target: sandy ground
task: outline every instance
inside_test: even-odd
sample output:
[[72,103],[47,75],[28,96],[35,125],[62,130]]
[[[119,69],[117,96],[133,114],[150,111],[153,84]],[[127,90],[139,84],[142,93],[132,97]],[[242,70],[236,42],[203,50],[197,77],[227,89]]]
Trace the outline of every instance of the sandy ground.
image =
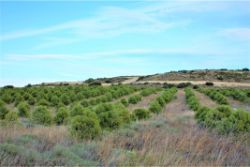
[[231,98],[228,98],[228,100],[231,106],[235,109],[244,109],[246,111],[250,112],[250,104],[245,103],[235,100]]
[[211,108],[215,108],[219,105],[218,104],[207,96],[199,92],[195,91],[193,91],[198,99],[202,106],[205,106]]
[[[164,110],[165,116],[169,119],[173,119],[176,123],[176,119],[183,117],[192,117],[194,116],[194,112],[188,108],[187,104],[186,106],[185,94],[184,90],[180,89],[176,94],[176,98],[170,102],[170,103],[165,106]],[[193,126],[195,123],[194,119],[187,119],[189,120],[188,123],[189,126]]]

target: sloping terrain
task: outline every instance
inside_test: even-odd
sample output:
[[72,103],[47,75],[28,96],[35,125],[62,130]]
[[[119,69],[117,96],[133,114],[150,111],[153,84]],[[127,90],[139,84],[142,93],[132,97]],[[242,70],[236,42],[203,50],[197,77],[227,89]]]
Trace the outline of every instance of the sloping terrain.
[[140,77],[137,81],[209,81],[228,82],[241,82],[250,83],[250,73],[249,71],[235,70],[190,70],[192,71],[182,70],[184,71],[180,71],[176,72],[176,71],[164,73],[165,74],[156,74],[156,75]]

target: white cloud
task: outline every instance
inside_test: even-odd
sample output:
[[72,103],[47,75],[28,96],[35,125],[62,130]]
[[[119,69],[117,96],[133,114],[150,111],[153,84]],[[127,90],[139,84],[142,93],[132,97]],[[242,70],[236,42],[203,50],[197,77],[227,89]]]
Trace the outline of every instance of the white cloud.
[[240,27],[236,28],[230,28],[224,29],[220,31],[219,32],[220,35],[230,38],[242,40],[246,41],[250,41],[250,28],[246,27]]
[[[65,60],[69,61],[80,60],[93,60],[97,59],[104,58],[108,60],[119,61],[125,60],[127,63],[129,58],[130,60],[137,59],[139,62],[138,57],[139,56],[145,56],[149,54],[160,55],[166,55],[168,56],[176,54],[194,55],[198,55],[201,56],[205,54],[208,55],[222,55],[218,50],[212,51],[214,50],[205,50],[197,46],[193,46],[195,47],[181,48],[147,48],[125,49],[107,51],[89,52],[88,52],[80,54],[9,54],[5,56],[5,61],[21,61],[42,60]],[[125,57],[120,57],[123,56]]]
[[[156,11],[161,12],[165,8],[155,8],[154,3],[150,3],[149,7],[143,7],[139,9],[129,9],[118,7],[104,7],[98,12],[93,16],[88,18],[66,22],[61,24],[53,25],[48,27],[37,29],[29,29],[13,32],[8,33],[0,35],[0,41],[6,41],[20,38],[37,36],[43,34],[48,34],[52,32],[56,32],[65,31],[72,35],[71,38],[79,37],[79,35],[82,39],[87,38],[106,37],[115,36],[126,33],[137,33],[152,32],[156,32],[172,28],[179,25],[183,22],[186,22],[186,20],[173,21],[161,20],[156,16],[152,14],[152,9],[155,14]],[[162,2],[166,6],[170,6],[167,4]],[[52,45],[56,44],[52,41]],[[153,8],[150,10],[148,9]]]

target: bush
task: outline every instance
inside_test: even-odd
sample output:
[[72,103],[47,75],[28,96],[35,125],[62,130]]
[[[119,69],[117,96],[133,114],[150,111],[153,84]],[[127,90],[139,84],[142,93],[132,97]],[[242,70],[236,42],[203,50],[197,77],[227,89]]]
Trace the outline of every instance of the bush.
[[32,120],[36,123],[44,125],[50,125],[52,122],[52,117],[50,111],[46,108],[48,107],[43,106],[39,106],[39,108],[38,106],[32,114]]
[[50,104],[46,99],[41,99],[38,101],[38,105],[47,106],[51,105]]
[[119,103],[115,105],[114,104],[113,111],[113,112],[117,112],[120,118],[121,118],[122,124],[127,123],[129,123],[131,120],[131,115],[129,111],[120,103]]
[[195,114],[195,119],[197,119],[197,122],[202,125],[204,125],[205,119],[206,119],[206,115],[210,112],[210,109],[206,107],[203,107],[199,108],[199,109]]
[[50,100],[50,101],[53,106],[57,106],[59,103],[60,102],[58,97],[56,96],[52,96]]
[[153,101],[150,105],[149,110],[154,113],[160,113],[162,109],[162,106],[157,102],[159,101]]
[[126,108],[129,104],[128,101],[125,99],[121,99],[120,101]]
[[176,86],[174,84],[164,83],[163,86],[163,88],[172,88]]
[[186,88],[185,91],[186,96],[186,100],[188,105],[192,110],[197,111],[200,109],[200,104],[198,100],[195,95],[190,88]]
[[60,108],[59,108],[54,119],[54,122],[58,125],[60,125],[66,123],[67,120],[69,116],[69,114],[68,110],[64,107]]
[[10,122],[14,122],[18,121],[18,116],[17,112],[9,112],[7,115],[6,113],[5,120]]
[[131,96],[128,100],[129,103],[134,104],[139,103],[137,102],[141,101],[141,96],[137,95],[133,95],[135,96]]
[[136,109],[133,111],[133,115],[136,120],[145,119],[149,118],[150,116],[150,112],[148,110],[144,109]]
[[92,139],[100,135],[101,131],[100,125],[97,119],[91,118],[92,117],[81,116],[77,116],[75,117],[74,117],[71,123],[70,128],[70,132],[72,136],[78,139]]
[[199,91],[200,91],[208,96],[212,99],[216,101],[216,102],[220,104],[225,105],[229,104],[226,97],[217,90],[213,89],[199,89]]
[[186,82],[188,83],[179,83],[177,86],[177,88],[185,88],[192,85],[190,82]]
[[9,112],[9,111],[4,105],[0,105],[0,119],[4,119],[5,117]]
[[1,97],[2,99],[2,100],[8,104],[12,103],[13,101],[13,99],[11,95],[6,93]]
[[206,82],[205,85],[208,86],[214,86],[214,83],[212,82]]
[[84,108],[79,104],[78,104],[74,106],[70,112],[70,116],[72,117],[80,115],[83,115],[84,113]]
[[120,126],[122,123],[122,118],[120,117],[118,112],[115,112],[115,107],[113,105],[109,104],[101,104],[96,107],[95,111],[100,121],[100,124],[102,128],[114,129],[120,127]]
[[19,104],[17,108],[18,108],[18,115],[22,117],[29,117],[30,113],[29,114],[30,109],[29,105],[25,102],[23,102],[19,103]]
[[122,123],[122,121],[120,117],[119,118],[119,114],[111,110],[112,111],[107,111],[100,113],[97,115],[100,121],[100,123],[101,127],[110,129],[114,129],[119,128]]
[[69,96],[67,94],[63,94],[61,97],[61,102],[65,105],[69,105],[71,101],[70,100]]
[[154,88],[147,88],[143,90],[142,90],[140,94],[141,95],[145,97],[146,96],[148,96],[154,93],[156,93],[157,90]]

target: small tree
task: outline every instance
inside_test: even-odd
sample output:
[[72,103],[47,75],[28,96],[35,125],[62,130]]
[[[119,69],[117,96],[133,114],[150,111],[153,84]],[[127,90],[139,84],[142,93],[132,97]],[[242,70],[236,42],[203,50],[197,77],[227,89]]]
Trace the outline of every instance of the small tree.
[[9,111],[4,105],[0,105],[0,119],[4,119],[5,117],[9,112]]
[[29,112],[30,108],[28,104],[25,102],[20,102],[18,106],[18,115],[22,117],[29,117]]
[[43,106],[39,106],[32,114],[32,120],[36,123],[46,125],[50,125],[52,122],[52,116],[50,112],[47,108],[48,107]]
[[62,125],[60,124],[66,123],[67,120],[69,116],[69,112],[68,111],[65,107],[61,107],[57,112],[55,117],[54,120],[57,125]]
[[100,125],[97,119],[92,118],[87,116],[78,116],[74,117],[71,123],[70,130],[71,135],[76,138],[79,139],[92,139],[100,135],[101,131]]
[[6,121],[11,122],[17,122],[18,120],[18,116],[17,112],[11,112],[13,111],[9,112],[10,113],[6,114],[5,119]]
[[139,120],[142,119],[146,119],[150,117],[150,112],[148,110],[144,109],[135,109],[133,113],[133,116],[136,117],[134,118]]
[[150,106],[149,110],[154,113],[158,113],[161,112],[162,108],[160,104],[159,105],[158,101],[153,101],[150,105]]

